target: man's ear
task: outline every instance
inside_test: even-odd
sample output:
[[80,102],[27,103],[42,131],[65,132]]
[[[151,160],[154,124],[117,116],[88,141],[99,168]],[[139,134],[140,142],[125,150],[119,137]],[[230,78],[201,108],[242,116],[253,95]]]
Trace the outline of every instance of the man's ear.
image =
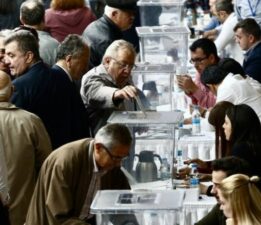
[[112,17],[116,17],[118,14],[119,13],[117,9],[113,10],[111,13]]
[[102,144],[98,143],[94,143],[94,148],[97,153],[100,153],[102,150]]
[[255,35],[249,34],[248,37],[248,39],[251,44],[255,43],[256,39],[254,36]]
[[30,64],[33,60],[34,59],[34,55],[33,52],[29,51],[25,53],[27,54],[26,55],[27,59],[26,57],[26,63]]
[[210,54],[209,57],[209,61],[210,59],[211,64],[216,64],[217,63],[216,60],[216,56],[215,58],[214,54]]
[[71,66],[72,55],[67,55],[65,58],[65,62],[67,66],[68,70]]
[[103,64],[105,67],[106,68],[107,68],[111,60],[111,58],[107,56],[108,57],[104,57],[103,60]]

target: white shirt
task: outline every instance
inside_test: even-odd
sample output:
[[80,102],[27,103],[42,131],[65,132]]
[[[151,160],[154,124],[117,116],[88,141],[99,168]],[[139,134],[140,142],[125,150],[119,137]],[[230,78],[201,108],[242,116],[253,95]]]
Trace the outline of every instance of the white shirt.
[[248,78],[244,79],[241,75],[237,74],[238,75],[234,75],[231,73],[229,73],[218,87],[217,93],[217,97],[216,102],[224,101],[228,101],[234,104],[246,104],[253,108],[261,121],[261,94],[260,90],[261,88],[261,84],[258,85],[255,81],[255,80]]
[[240,47],[235,41],[233,28],[234,28],[238,21],[236,16],[235,13],[231,13],[227,18],[223,24],[220,32],[216,40],[215,39],[215,44],[219,53],[223,51],[224,50],[225,52],[223,56],[221,53],[221,57],[228,57],[233,58],[241,64],[243,63],[244,55],[243,57],[243,52]]
[[261,28],[261,1],[259,0],[235,0],[234,3],[235,12],[237,15],[238,19],[242,20],[248,18],[254,18],[260,26]]

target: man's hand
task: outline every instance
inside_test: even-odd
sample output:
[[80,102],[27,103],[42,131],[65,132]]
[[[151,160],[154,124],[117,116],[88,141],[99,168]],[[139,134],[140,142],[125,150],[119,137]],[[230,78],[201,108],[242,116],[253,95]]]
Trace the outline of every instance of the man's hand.
[[215,40],[218,34],[218,30],[214,29],[213,29],[209,31],[205,31],[203,34],[203,38],[207,38],[213,41]]
[[199,168],[203,169],[207,169],[208,167],[207,161],[206,163],[205,161],[198,159],[192,159],[184,161],[185,165],[186,164],[196,163],[198,167]]
[[198,89],[197,85],[193,82],[192,78],[188,75],[184,75],[180,76],[177,76],[177,79],[179,88],[180,88],[187,93],[187,94],[196,92],[197,88]]
[[129,100],[133,98],[138,94],[137,90],[134,86],[128,85],[121,89],[114,92],[114,97],[113,95],[114,100],[120,99],[124,99]]

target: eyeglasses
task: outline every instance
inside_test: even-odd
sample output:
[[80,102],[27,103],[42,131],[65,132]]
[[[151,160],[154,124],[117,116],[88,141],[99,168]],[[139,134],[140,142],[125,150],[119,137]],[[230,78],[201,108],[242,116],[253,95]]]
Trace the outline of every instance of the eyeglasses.
[[120,161],[128,157],[130,155],[124,156],[117,156],[113,155],[109,149],[103,145],[102,146],[103,148],[113,161]]
[[123,63],[119,61],[112,57],[110,58],[113,59],[120,67],[120,69],[130,69],[131,70],[136,68],[137,66],[134,64],[129,64]]
[[204,60],[208,58],[207,55],[206,57],[200,58],[190,59],[190,63],[193,64],[201,64]]

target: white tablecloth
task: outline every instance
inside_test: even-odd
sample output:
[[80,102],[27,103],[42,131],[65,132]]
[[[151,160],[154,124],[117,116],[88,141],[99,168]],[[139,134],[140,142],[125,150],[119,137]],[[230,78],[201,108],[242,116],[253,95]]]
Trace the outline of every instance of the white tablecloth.
[[[194,223],[198,221],[206,215],[213,207],[217,202],[215,198],[213,197],[209,197],[205,195],[201,195],[200,197],[201,198],[196,200],[193,196],[195,195],[186,194],[186,196],[183,203],[183,208],[179,219],[180,225],[194,225]],[[187,192],[191,191],[187,188]]]

